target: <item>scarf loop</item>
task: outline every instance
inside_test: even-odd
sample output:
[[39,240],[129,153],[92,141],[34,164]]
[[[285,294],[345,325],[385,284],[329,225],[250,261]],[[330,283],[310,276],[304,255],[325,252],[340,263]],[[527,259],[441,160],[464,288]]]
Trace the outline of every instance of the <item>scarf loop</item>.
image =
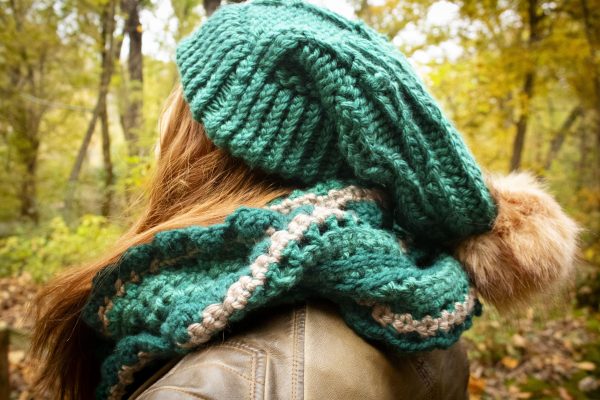
[[452,346],[472,323],[472,316],[481,314],[481,306],[461,264],[450,255],[438,250],[426,249],[399,239],[390,213],[379,191],[338,181],[329,181],[305,190],[297,190],[263,208],[241,207],[227,217],[223,223],[206,227],[194,226],[157,233],[152,242],[128,248],[118,263],[103,270],[94,278],[92,292],[83,312],[83,320],[102,336],[106,342],[97,397],[101,399],[119,399],[127,394],[136,374],[154,361],[167,359],[194,351],[228,326],[246,317],[249,312],[272,305],[297,302],[313,297],[326,298],[336,303],[345,322],[364,338],[382,342],[397,351],[406,352],[424,351]]

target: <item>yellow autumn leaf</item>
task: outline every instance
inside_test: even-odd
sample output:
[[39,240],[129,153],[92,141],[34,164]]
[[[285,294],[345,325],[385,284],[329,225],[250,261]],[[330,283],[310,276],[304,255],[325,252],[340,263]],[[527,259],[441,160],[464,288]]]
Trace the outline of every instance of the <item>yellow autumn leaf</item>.
[[519,364],[519,360],[516,359],[512,357],[506,356],[501,359],[501,364],[507,368],[508,369],[515,369]]
[[581,370],[587,371],[591,371],[595,370],[596,366],[594,363],[588,361],[584,361],[576,364],[576,367]]
[[468,385],[468,390],[471,397],[472,398],[473,398],[480,395],[484,393],[486,385],[486,382],[484,378],[478,378],[472,375],[470,375],[470,377]]

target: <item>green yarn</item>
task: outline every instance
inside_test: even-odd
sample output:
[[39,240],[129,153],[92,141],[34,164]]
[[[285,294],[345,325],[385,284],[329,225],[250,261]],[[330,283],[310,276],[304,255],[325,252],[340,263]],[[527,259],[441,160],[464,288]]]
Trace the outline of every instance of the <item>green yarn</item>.
[[386,39],[362,23],[352,21],[300,0],[256,0],[249,3],[222,7],[193,34],[179,44],[176,57],[185,96],[195,119],[203,123],[207,134],[216,145],[227,149],[250,165],[281,176],[312,183],[328,179],[352,178],[384,188],[392,195],[395,219],[413,235],[438,241],[457,240],[489,229],[496,215],[495,205],[483,181],[481,172],[459,134],[446,118],[402,54]]
[[264,208],[241,208],[232,213],[224,223],[206,227],[195,226],[158,233],[152,242],[130,248],[117,264],[104,270],[94,279],[92,293],[83,313],[84,322],[103,335],[110,350],[103,362],[98,398],[122,398],[133,380],[132,373],[155,361],[190,352],[254,310],[276,304],[295,302],[312,297],[326,298],[338,304],[343,317],[356,332],[364,337],[382,342],[399,351],[411,352],[451,346],[470,325],[473,315],[480,314],[480,306],[470,290],[468,277],[457,260],[440,251],[422,250],[415,245],[400,242],[394,233],[391,215],[378,201],[380,194],[336,181],[329,181],[305,190],[298,190]]

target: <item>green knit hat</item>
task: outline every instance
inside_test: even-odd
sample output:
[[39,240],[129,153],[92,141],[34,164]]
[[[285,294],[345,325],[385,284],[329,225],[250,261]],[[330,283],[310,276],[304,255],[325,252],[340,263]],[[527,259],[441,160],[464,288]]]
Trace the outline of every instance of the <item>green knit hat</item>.
[[478,166],[457,131],[446,118],[402,54],[386,39],[362,23],[348,20],[338,15],[300,0],[256,0],[249,3],[223,6],[194,33],[179,44],[176,58],[186,99],[196,120],[202,123],[212,141],[253,167],[308,183],[335,178],[352,178],[376,184],[386,189],[392,200],[396,222],[413,235],[442,241],[458,239],[490,229],[496,214],[496,209]]

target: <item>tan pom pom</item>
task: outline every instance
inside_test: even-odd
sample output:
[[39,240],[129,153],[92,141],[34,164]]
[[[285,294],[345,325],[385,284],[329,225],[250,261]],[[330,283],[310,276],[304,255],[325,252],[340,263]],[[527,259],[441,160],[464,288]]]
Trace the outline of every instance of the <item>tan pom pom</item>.
[[576,223],[564,213],[556,201],[532,175],[525,173],[513,173],[507,176],[486,176],[486,182],[490,191],[498,206],[498,214],[491,231],[471,237],[460,243],[456,250],[456,256],[463,263],[482,298],[501,310],[513,309],[540,295],[553,293],[558,286],[567,282],[572,275],[579,229]]

